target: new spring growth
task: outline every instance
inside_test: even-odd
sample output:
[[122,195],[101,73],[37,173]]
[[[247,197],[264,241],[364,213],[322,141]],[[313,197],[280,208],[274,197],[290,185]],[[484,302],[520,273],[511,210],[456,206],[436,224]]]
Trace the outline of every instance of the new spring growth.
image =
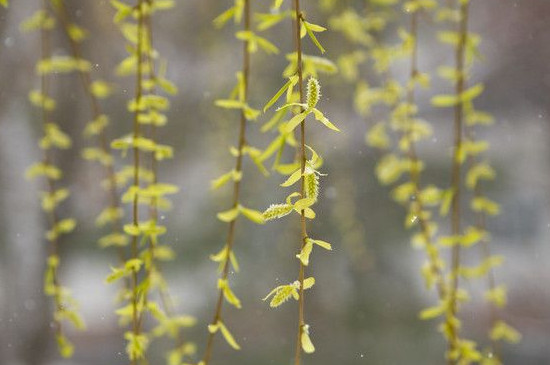
[[[331,130],[339,132],[340,131],[320,110],[316,108],[321,95],[320,90],[320,85],[317,79],[311,76],[308,80],[307,88],[306,103],[302,103],[288,102],[276,110],[282,112],[293,107],[300,107],[304,110],[294,115],[292,119],[284,125],[282,132],[285,134],[289,134],[299,125],[305,120],[308,115],[313,114],[315,119]],[[270,107],[286,92],[291,95],[297,83],[298,79],[294,76],[289,78],[289,80],[274,96],[264,107],[264,111]]]
[[312,77],[308,79],[307,88],[307,105],[308,109],[312,109],[315,108],[319,100],[321,95],[320,90],[320,85],[317,79],[316,79]]
[[315,218],[315,213],[310,207],[317,202],[319,193],[319,176],[325,176],[316,170],[322,164],[322,160],[316,152],[311,147],[306,145],[312,154],[311,159],[307,160],[305,164],[304,173],[299,166],[292,172],[285,182],[280,185],[283,187],[289,187],[297,183],[303,177],[305,182],[304,187],[305,197],[293,202],[293,198],[302,197],[301,193],[295,192],[287,196],[286,203],[280,204],[271,204],[263,213],[263,219],[266,221],[284,217],[289,214],[294,210],[300,215],[303,209],[306,218],[311,219]]
[[[70,136],[61,130],[59,125],[51,121],[52,113],[56,108],[56,100],[50,96],[50,84],[54,73],[67,73],[77,70],[84,70],[89,63],[68,57],[52,56],[51,39],[51,31],[55,29],[57,24],[48,2],[44,2],[43,7],[21,23],[21,31],[39,31],[41,42],[40,60],[36,63],[35,72],[40,79],[40,89],[29,92],[29,100],[32,105],[40,110],[42,129],[42,134],[37,146],[42,150],[42,161],[33,164],[26,172],[27,178],[33,178],[42,177],[47,190],[41,193],[41,201],[42,209],[49,220],[48,229],[45,236],[49,243],[50,254],[48,258],[44,278],[43,288],[45,295],[51,298],[53,310],[52,317],[52,326],[60,355],[66,358],[73,356],[74,346],[66,336],[65,326],[69,323],[79,330],[83,330],[85,325],[78,311],[78,304],[71,294],[70,290],[61,284],[59,269],[61,262],[58,253],[62,241],[62,237],[72,232],[76,226],[76,220],[72,218],[61,218],[60,205],[70,197],[69,189],[58,187],[58,181],[62,178],[63,172],[61,168],[56,165],[57,150],[68,150],[72,144]],[[7,6],[7,1],[0,1],[1,5]]]

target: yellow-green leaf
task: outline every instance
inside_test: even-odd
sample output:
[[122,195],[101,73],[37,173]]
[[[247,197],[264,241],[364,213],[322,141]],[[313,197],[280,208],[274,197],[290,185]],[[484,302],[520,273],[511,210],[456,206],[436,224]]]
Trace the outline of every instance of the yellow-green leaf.
[[240,350],[241,349],[239,345],[236,341],[233,336],[224,324],[220,321],[217,322],[218,326],[221,331],[224,338],[229,345],[236,350]]
[[309,325],[305,324],[302,327],[301,341],[301,345],[304,352],[309,354],[314,352],[315,348],[310,338],[309,331]]
[[340,130],[326,118],[322,112],[314,108],[312,111],[313,111],[316,120],[317,120],[330,129],[337,132],[340,132]]
[[279,185],[282,187],[288,187],[294,184],[298,181],[299,181],[302,175],[301,173],[301,169],[298,169],[292,173],[286,181]]
[[295,256],[301,261],[303,265],[308,266],[309,264],[309,260],[311,252],[312,252],[313,245],[312,241],[307,239],[299,254]]
[[518,343],[521,339],[521,334],[516,330],[501,320],[498,320],[494,325],[490,332],[490,339],[497,341],[502,340],[506,341],[510,343]]
[[255,210],[239,205],[238,208],[241,213],[247,218],[257,224],[264,224],[265,220],[262,213],[256,210]]
[[217,218],[222,221],[227,223],[232,221],[236,219],[239,215],[240,211],[238,207],[234,208],[221,212],[217,214]]

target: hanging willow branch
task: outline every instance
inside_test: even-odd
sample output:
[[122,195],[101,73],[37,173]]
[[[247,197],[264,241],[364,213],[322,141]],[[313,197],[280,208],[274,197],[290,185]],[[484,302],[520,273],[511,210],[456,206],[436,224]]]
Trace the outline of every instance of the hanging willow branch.
[[56,101],[50,96],[50,75],[60,69],[66,72],[89,68],[89,64],[83,61],[51,55],[51,31],[57,26],[48,4],[48,0],[43,0],[41,9],[21,24],[22,31],[40,30],[41,52],[41,58],[36,67],[36,71],[40,78],[40,89],[31,91],[28,97],[34,106],[40,109],[42,122],[42,137],[38,143],[43,152],[42,161],[33,165],[28,169],[26,174],[27,178],[41,177],[45,179],[46,190],[42,192],[42,208],[47,217],[49,228],[45,235],[49,243],[49,253],[44,280],[44,293],[51,298],[54,306],[53,319],[53,327],[60,354],[64,357],[71,357],[74,351],[74,347],[65,335],[64,322],[71,322],[76,329],[84,329],[85,325],[77,311],[78,305],[71,295],[70,290],[60,284],[59,274],[60,258],[60,242],[62,237],[72,232],[77,224],[73,218],[60,218],[58,210],[59,205],[69,197],[70,193],[67,188],[57,188],[58,182],[62,177],[62,170],[55,165],[55,150],[63,150],[68,149],[72,146],[71,138],[61,130],[58,124],[52,120],[52,113],[56,108]]
[[224,300],[236,308],[241,309],[241,302],[230,287],[228,277],[230,266],[237,272],[239,268],[234,251],[236,222],[239,215],[241,214],[256,224],[264,224],[264,220],[260,212],[242,205],[240,201],[241,191],[241,184],[243,180],[243,159],[247,154],[258,167],[263,174],[267,173],[258,158],[260,151],[248,144],[246,136],[246,129],[248,122],[256,120],[260,112],[249,106],[249,83],[251,54],[261,49],[268,53],[277,53],[278,49],[264,38],[259,36],[252,30],[251,21],[252,16],[250,0],[235,1],[233,6],[227,10],[214,20],[214,24],[218,27],[223,26],[227,20],[233,18],[238,23],[243,22],[242,30],[235,34],[236,38],[243,41],[242,57],[242,69],[237,75],[237,84],[229,99],[221,99],[216,101],[217,106],[226,109],[235,109],[240,110],[240,121],[238,131],[238,142],[237,147],[233,152],[236,159],[235,167],[212,182],[212,188],[216,189],[233,180],[233,199],[231,209],[217,214],[218,219],[228,224],[228,231],[224,247],[216,254],[211,256],[212,260],[219,263],[220,275],[218,282],[218,295],[213,318],[208,327],[209,332],[205,351],[201,365],[206,365],[210,363],[213,352],[214,338],[217,332],[221,332],[227,343],[236,350],[240,350],[240,346],[227,327],[222,312]]
[[[302,55],[302,38],[307,35],[322,54],[325,50],[314,33],[325,31],[324,27],[308,22],[300,8],[300,0],[294,0],[292,8],[295,51],[287,57],[291,62],[283,74],[289,78],[287,82],[266,105],[265,110],[274,105],[286,92],[286,103],[278,109],[275,117],[265,125],[270,129],[279,124],[279,136],[270,144],[262,155],[262,161],[277,153],[274,168],[289,177],[280,186],[289,187],[299,182],[300,189],[288,195],[285,204],[273,204],[262,213],[266,221],[283,217],[295,211],[299,216],[301,230],[300,237],[300,251],[296,256],[299,261],[298,279],[290,284],[276,287],[263,299],[266,300],[271,297],[270,306],[277,307],[292,298],[298,301],[298,317],[294,364],[300,365],[302,352],[311,353],[315,351],[310,335],[309,325],[305,322],[305,290],[311,288],[315,283],[314,277],[305,277],[305,268],[310,265],[310,256],[315,245],[331,251],[332,247],[328,242],[309,238],[306,219],[314,219],[316,214],[311,207],[319,200],[319,178],[322,174],[317,170],[322,164],[321,158],[306,142],[306,121],[309,115],[326,127],[334,131],[340,131],[318,108],[321,92],[320,84],[316,78],[318,68],[331,69],[332,63],[321,58]],[[297,162],[281,166],[280,161],[283,148],[287,143],[296,147]],[[292,110],[292,117],[287,121],[283,121],[285,114]],[[294,133],[299,126],[299,140],[295,140]],[[304,81],[308,75],[307,92],[304,92]],[[311,159],[306,156],[309,151]]]

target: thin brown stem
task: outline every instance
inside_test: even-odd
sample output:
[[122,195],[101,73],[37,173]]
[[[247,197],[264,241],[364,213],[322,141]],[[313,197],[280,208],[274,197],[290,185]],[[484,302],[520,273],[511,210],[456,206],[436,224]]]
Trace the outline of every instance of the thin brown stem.
[[[150,280],[151,274],[155,267],[154,262],[154,250],[155,246],[153,237],[148,237],[147,241],[148,245],[149,259],[150,260],[149,267],[146,267],[146,280]],[[142,31],[147,34],[147,38],[151,44],[148,45],[148,48],[152,47],[152,33],[151,16],[148,14],[142,14],[143,20],[143,27]],[[156,226],[158,220],[157,207],[157,198],[153,196],[149,211],[150,218]],[[152,184],[156,184],[158,182],[157,173],[157,166],[154,152],[150,153],[151,161]],[[152,57],[150,56],[150,52],[147,52],[147,56],[143,57],[145,62],[147,62],[147,69],[149,70],[148,79],[154,79],[154,70]],[[152,142],[156,143],[156,127],[152,124],[150,138]],[[143,299],[144,307],[146,307],[149,298],[148,291],[143,291]],[[139,328],[141,328],[145,317],[142,314],[139,318]],[[142,75],[142,79],[145,79],[146,75]],[[144,1],[150,5],[148,0],[144,0]],[[143,90],[142,94],[146,94]]]
[[[445,289],[442,272],[438,264],[439,258],[436,252],[430,231],[429,223],[423,213],[424,209],[424,205],[421,198],[420,189],[420,162],[416,150],[416,145],[412,135],[412,122],[410,113],[407,113],[407,125],[406,133],[409,145],[407,152],[409,158],[411,162],[410,177],[414,187],[414,194],[416,201],[411,203],[410,210],[413,204],[417,204],[418,213],[417,217],[421,232],[424,238],[429,258],[430,269],[437,279],[436,283],[439,299],[443,299],[445,295]],[[415,84],[414,80],[418,74],[418,22],[419,12],[415,11],[411,16],[410,33],[414,40],[411,56],[411,65],[409,77],[409,83],[406,96],[409,107],[415,106]]]
[[[109,158],[110,163],[104,165],[104,172],[106,177],[109,182],[109,206],[114,210],[118,210],[120,206],[118,196],[115,173],[114,169],[113,156],[108,144],[108,137],[105,128],[102,128],[97,137],[97,143],[103,154]],[[82,59],[83,54],[79,43],[74,40],[70,35],[70,22],[65,3],[62,1],[56,9],[59,11],[55,12],[61,24],[65,35],[69,43],[73,57],[76,59]],[[98,99],[91,90],[92,80],[91,75],[85,71],[79,71],[79,77],[84,91],[90,104],[90,108],[92,116],[92,120],[96,120],[103,115],[101,105]],[[112,231],[115,233],[122,233],[122,224],[121,219],[117,216],[112,222]],[[123,247],[118,247],[119,263],[125,262],[125,256]]]
[[[462,146],[463,120],[463,105],[460,101],[454,108],[454,137],[453,160],[451,179],[451,184],[453,191],[453,197],[451,203],[451,234],[456,238],[461,232],[461,207],[460,203],[461,195],[461,161],[457,158]],[[467,39],[468,11],[468,2],[461,2],[460,8],[459,37],[459,41],[456,48],[455,59],[458,76],[455,87],[455,93],[458,98],[464,91],[465,83],[464,71],[465,69],[465,51]],[[450,313],[451,317],[456,317],[457,313],[457,300],[456,296],[459,284],[458,279],[458,271],[460,263],[460,246],[456,243],[453,247],[451,255],[451,273],[450,298]],[[449,353],[453,352],[457,348],[458,342],[458,329],[451,325],[449,327],[450,332]],[[451,360],[448,360],[450,364],[455,363]]]
[[[143,6],[144,0],[138,0],[137,8],[138,10],[138,27],[137,31],[138,35],[137,44],[137,64],[136,87],[135,100],[137,105],[139,105],[143,94],[142,80],[143,82],[143,51],[142,47],[143,43],[144,21]],[[135,268],[132,273],[131,285],[132,291],[132,329],[134,336],[138,336],[140,332],[140,322],[138,310],[138,272]],[[133,152],[133,170],[134,168],[133,185],[136,188],[140,186],[140,177],[139,173],[140,161],[140,152],[138,147],[134,143]],[[136,229],[139,225],[139,215],[138,194],[136,193],[133,198],[132,209],[132,222]],[[137,109],[134,114],[133,123],[133,140],[136,141],[141,135],[139,120],[139,112]],[[137,259],[139,255],[138,248],[138,237],[133,234],[131,244],[131,255],[133,259]],[[136,365],[136,359],[132,359],[130,364]]]
[[[46,60],[51,56],[50,31],[42,27],[40,32],[41,44],[41,59]],[[58,271],[57,265],[51,268],[52,272],[53,280],[56,292],[53,297],[56,310],[62,309],[62,305],[57,288],[59,286]],[[48,96],[49,92],[49,81],[46,73],[42,73],[40,79],[40,84],[41,92],[44,97]],[[54,236],[50,244],[50,257],[58,257],[59,253],[59,242],[58,237]],[[42,124],[45,135],[46,129],[50,119],[50,113],[42,104],[41,112]],[[47,215],[48,216],[49,226],[53,229],[57,224],[59,220],[57,214],[55,206]],[[54,196],[56,189],[55,180],[46,175],[47,192],[50,196]],[[51,148],[43,148],[43,163],[47,166],[52,163],[53,159]],[[54,317],[53,320],[55,333],[59,336],[63,331],[61,321]],[[44,11],[48,11],[48,5],[47,0],[43,0],[43,7]]]
[[[243,109],[240,114],[240,121],[238,143],[238,149],[239,153],[236,159],[235,171],[239,174],[242,170],[243,162],[243,149],[246,144],[246,130],[247,120]],[[228,276],[230,264],[230,255],[233,249],[235,238],[235,231],[236,219],[229,223],[228,231],[226,241],[226,253],[221,275],[221,280],[226,280]],[[248,99],[248,95],[250,68],[250,62],[249,41],[243,41],[243,63],[242,67],[244,96],[244,102],[247,103]],[[211,324],[214,325],[222,318],[223,296],[223,289],[219,289],[214,315]],[[204,365],[209,365],[213,350],[214,339],[215,333],[209,332],[205,352],[203,359]],[[250,31],[251,27],[251,19],[250,0],[244,0],[244,31]],[[239,204],[241,185],[241,179],[235,179],[233,186],[233,197],[232,208],[237,208]]]
[[[480,255],[484,264],[491,256],[490,238],[486,235],[481,239],[480,250]],[[489,318],[490,328],[493,328],[498,319],[498,310],[494,303],[490,301],[489,305]],[[487,275],[487,289],[492,292],[496,287],[496,282],[495,273],[492,266],[490,266]],[[476,225],[479,230],[483,232],[487,230],[486,215],[484,212],[479,212],[476,217]],[[492,355],[497,359],[499,359],[499,349],[498,342],[491,338],[490,340]],[[473,194],[475,198],[483,197],[483,191],[480,183],[476,181]],[[470,140],[474,140],[474,132],[472,126],[467,129],[467,135]],[[469,161],[471,167],[475,162],[475,158],[470,156]]]
[[[158,287],[158,293],[160,298],[161,304],[168,317],[172,317],[175,313],[174,305],[170,294],[162,284]],[[151,262],[146,274],[148,280],[154,271],[161,272],[160,268],[155,265],[155,240],[151,237],[148,238],[148,248]],[[152,177],[152,184],[158,184],[158,162],[153,151],[150,155],[150,162]],[[158,225],[158,198],[152,197],[149,213],[150,218],[154,225]],[[157,77],[155,70],[155,61],[150,52],[148,52],[146,57],[149,71],[148,78],[155,81]],[[151,47],[153,43],[153,32],[152,17],[148,13],[144,20],[145,27]],[[152,123],[150,129],[150,140],[156,143],[157,139],[157,133],[158,129],[156,124]],[[177,346],[183,345],[183,337],[178,329],[175,340]],[[153,87],[150,91],[151,95],[156,93],[156,87]],[[144,293],[144,302],[147,303],[148,297],[147,293]],[[140,319],[140,327],[143,322],[143,315]],[[150,4],[152,0],[145,0]]]
[[[297,69],[300,103],[304,103],[304,96],[302,62],[302,50],[300,32],[300,26],[303,17],[300,8],[300,0],[294,0],[294,13],[295,11],[294,23],[295,51],[297,55]],[[304,290],[303,286],[305,269],[301,260],[299,260],[299,280],[298,317],[298,324],[294,365],[300,365],[301,361],[301,339],[305,324],[304,315]],[[306,119],[300,125],[300,153],[301,175],[301,182],[300,193],[303,198],[305,195],[305,180],[304,175],[306,164],[306,131],[305,129]],[[307,241],[307,229],[304,209],[300,213],[301,238],[300,247],[302,250]]]

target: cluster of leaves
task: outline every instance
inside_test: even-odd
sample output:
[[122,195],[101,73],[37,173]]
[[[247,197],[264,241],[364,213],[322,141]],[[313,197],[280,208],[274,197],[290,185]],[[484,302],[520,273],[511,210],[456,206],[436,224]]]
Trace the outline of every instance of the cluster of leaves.
[[214,19],[213,23],[218,28],[225,26],[228,21],[233,20],[235,24],[242,24],[242,29],[235,32],[235,38],[243,42],[244,56],[242,70],[236,73],[237,82],[228,98],[216,100],[215,105],[223,109],[240,111],[240,122],[238,130],[238,144],[229,148],[229,152],[235,159],[235,167],[212,181],[211,188],[218,189],[232,181],[233,199],[231,208],[216,215],[219,220],[228,224],[228,234],[225,244],[219,252],[210,256],[211,260],[219,264],[218,295],[219,296],[212,322],[208,326],[209,335],[207,347],[203,359],[199,364],[208,365],[212,352],[213,337],[220,332],[228,344],[235,350],[240,350],[240,346],[225,324],[222,312],[223,298],[231,305],[239,310],[242,306],[241,302],[232,289],[228,277],[230,266],[236,273],[240,269],[234,252],[235,234],[235,225],[240,214],[256,224],[265,224],[261,212],[244,206],[240,200],[240,187],[243,177],[243,169],[244,157],[248,156],[258,168],[262,174],[267,175],[267,171],[260,160],[261,150],[247,143],[246,125],[257,120],[261,112],[249,105],[249,88],[250,56],[260,50],[270,54],[279,53],[278,48],[265,38],[260,36],[251,29],[251,13],[249,0],[234,0],[232,6]]
[[[161,238],[166,232],[166,227],[159,223],[158,211],[172,207],[168,196],[179,192],[176,185],[159,182],[157,171],[157,163],[173,156],[172,147],[157,142],[157,128],[164,126],[167,122],[166,112],[170,104],[168,98],[160,94],[174,95],[178,92],[176,86],[166,78],[166,64],[160,60],[158,51],[153,48],[152,29],[152,16],[160,11],[169,10],[176,4],[172,1],[160,0],[140,1],[134,6],[115,0],[110,2],[116,11],[114,20],[127,42],[128,57],[121,61],[116,70],[119,76],[136,76],[136,96],[128,102],[128,110],[134,117],[132,132],[112,141],[111,147],[122,151],[124,156],[131,149],[134,162],[117,173],[114,179],[115,184],[123,185],[130,184],[122,195],[122,202],[132,205],[133,221],[122,227],[130,243],[130,257],[118,267],[112,268],[112,273],[106,278],[107,282],[113,282],[123,278],[130,283],[120,297],[129,302],[116,311],[122,325],[132,323],[132,329],[125,333],[127,354],[132,362],[145,358],[147,349],[153,338],[166,337],[174,339],[175,347],[168,353],[167,360],[170,365],[180,364],[195,353],[195,345],[183,341],[182,329],[195,325],[195,318],[175,314],[167,283],[157,262],[174,259],[175,254],[167,244],[161,244]],[[157,321],[150,333],[141,328],[147,314]],[[150,219],[138,221],[140,206],[147,206]],[[160,304],[153,300],[156,293],[160,299]]]
[[[446,189],[421,184],[421,174],[426,164],[417,156],[416,145],[432,137],[433,131],[431,125],[418,117],[418,108],[415,103],[415,87],[430,88],[430,75],[417,70],[417,28],[421,12],[439,22],[459,25],[467,14],[468,1],[461,1],[458,5],[462,10],[444,6],[438,7],[436,2],[431,0],[414,0],[401,3],[393,1],[368,1],[362,15],[350,6],[331,18],[331,27],[341,31],[355,48],[351,52],[340,57],[338,63],[345,79],[356,83],[355,107],[360,114],[375,121],[366,136],[366,144],[382,152],[375,171],[379,180],[383,185],[398,184],[392,191],[392,198],[407,209],[405,227],[419,229],[412,236],[412,246],[424,249],[427,257],[422,272],[428,289],[436,287],[439,297],[439,304],[424,310],[419,314],[423,320],[444,316],[440,329],[450,343],[449,360],[458,363],[482,362],[486,364],[500,363],[493,348],[481,353],[474,342],[459,337],[460,321],[456,312],[457,304],[469,300],[468,293],[455,285],[459,277],[466,279],[478,278],[488,275],[494,284],[492,269],[503,262],[501,256],[488,256],[488,234],[484,223],[468,226],[460,232],[449,235],[438,234],[438,221],[449,213],[457,196],[457,187],[453,185]],[[494,172],[485,161],[475,161],[481,153],[488,149],[488,142],[474,139],[470,132],[455,150],[453,164],[462,164],[472,161],[465,177],[466,187],[475,193],[470,204],[472,211],[479,215],[493,215],[499,213],[498,205],[480,194],[478,181],[494,178]],[[479,35],[457,31],[442,31],[437,34],[440,41],[457,49],[462,42],[466,67],[440,66],[437,74],[455,85],[467,79],[472,61],[478,54]],[[432,99],[432,106],[461,108],[467,127],[490,124],[492,117],[473,108],[473,101],[484,89],[480,83],[455,94],[436,95]],[[479,243],[485,247],[483,260],[478,266],[470,267],[445,263],[440,251],[447,248],[454,250],[470,247]],[[379,40],[379,32],[386,31],[400,9],[411,21],[411,30],[396,29],[402,42],[389,47]],[[490,336],[492,340],[506,339],[512,342],[519,340],[519,333],[494,316]],[[411,60],[411,72],[405,85],[391,77],[391,66],[406,58]],[[505,287],[492,284],[485,296],[495,307],[505,304]],[[371,62],[381,86],[373,87],[362,78],[360,65]],[[324,5],[332,11],[336,6],[335,2],[325,1]],[[380,115],[387,115],[378,121]],[[477,221],[484,222],[484,216]]]
[[65,334],[64,323],[70,323],[77,329],[81,330],[85,327],[84,322],[78,312],[78,304],[71,294],[70,290],[60,284],[59,273],[60,258],[59,253],[59,244],[62,237],[72,232],[76,226],[76,221],[72,218],[61,218],[57,208],[70,197],[69,189],[57,187],[63,176],[63,172],[55,163],[57,151],[70,149],[72,145],[71,138],[61,129],[58,123],[54,121],[54,112],[57,106],[55,99],[49,94],[51,75],[55,73],[66,73],[78,70],[84,72],[89,71],[89,63],[83,60],[67,56],[63,57],[51,56],[50,39],[50,32],[56,28],[58,23],[54,16],[54,9],[57,2],[44,2],[43,7],[21,23],[21,29],[26,32],[31,31],[37,31],[41,32],[42,48],[41,58],[36,65],[36,73],[40,79],[40,88],[30,91],[29,96],[30,103],[40,110],[42,121],[42,135],[38,144],[42,152],[42,161],[36,163],[29,167],[26,173],[27,178],[33,178],[40,177],[44,179],[46,190],[41,193],[41,206],[48,219],[49,228],[45,235],[50,246],[44,278],[44,291],[46,295],[52,298],[54,308],[53,321],[59,352],[64,357],[71,357],[74,351],[74,347]]
[[[482,182],[494,179],[496,172],[481,155],[489,149],[489,142],[475,138],[477,127],[490,125],[493,117],[474,108],[474,101],[483,91],[482,83],[466,87],[472,65],[479,52],[480,36],[467,30],[469,0],[439,6],[435,0],[367,0],[359,12],[356,7],[345,7],[330,19],[330,26],[350,41],[354,49],[340,56],[337,65],[324,57],[302,54],[301,39],[307,37],[322,54],[326,51],[316,36],[327,29],[307,21],[295,1],[295,9],[282,10],[283,0],[274,0],[269,12],[254,14],[257,31],[251,29],[249,0],[233,0],[233,5],[214,20],[215,26],[222,27],[231,20],[245,25],[235,35],[245,46],[243,69],[236,74],[237,82],[228,98],[215,101],[217,107],[238,111],[241,117],[238,146],[228,149],[236,161],[235,167],[212,181],[212,188],[217,189],[231,182],[234,190],[232,207],[217,214],[218,219],[228,224],[228,237],[223,248],[210,258],[219,264],[218,303],[213,320],[208,326],[209,338],[205,356],[199,365],[208,365],[213,337],[220,332],[230,346],[238,351],[241,347],[229,330],[222,315],[223,299],[238,309],[243,305],[229,284],[228,269],[240,270],[234,251],[235,224],[240,214],[258,225],[296,213],[302,226],[300,250],[296,255],[300,270],[298,279],[286,285],[277,286],[265,298],[274,309],[293,298],[300,308],[297,355],[316,351],[302,313],[304,291],[314,287],[315,277],[304,277],[315,246],[332,251],[331,243],[308,237],[307,221],[317,217],[313,208],[319,198],[322,158],[306,143],[305,126],[309,116],[331,131],[340,131],[318,107],[321,96],[319,74],[334,74],[339,67],[345,80],[356,85],[354,103],[359,114],[374,121],[365,138],[367,144],[381,152],[375,174],[382,185],[395,185],[390,196],[407,210],[405,224],[406,229],[415,229],[411,239],[413,246],[426,252],[426,261],[421,271],[428,290],[436,289],[440,302],[420,312],[420,319],[443,318],[439,328],[449,344],[447,359],[454,364],[481,363],[487,365],[501,364],[494,345],[485,351],[478,350],[476,343],[460,336],[459,306],[470,299],[468,292],[459,286],[459,280],[487,278],[488,288],[484,295],[491,307],[491,327],[488,334],[491,341],[518,342],[521,335],[497,316],[498,310],[506,305],[506,287],[495,283],[493,270],[503,262],[503,257],[490,255],[486,217],[499,214],[500,206],[482,193]],[[125,333],[127,354],[133,365],[144,358],[153,338],[171,337],[176,344],[167,357],[168,365],[186,365],[196,352],[194,344],[183,341],[182,329],[194,325],[195,318],[176,315],[158,262],[175,258],[169,245],[160,244],[167,228],[159,223],[158,211],[171,208],[168,196],[179,191],[175,185],[158,182],[157,163],[173,156],[172,147],[158,142],[157,129],[165,125],[170,102],[166,95],[177,94],[177,87],[166,78],[166,66],[153,46],[151,17],[159,11],[172,9],[174,0],[137,0],[136,6],[117,0],[110,0],[116,12],[114,20],[127,42],[128,56],[116,68],[118,76],[135,76],[136,96],[128,102],[128,111],[135,117],[131,133],[112,141],[110,148],[132,153],[133,162],[116,172],[105,134],[110,120],[101,110],[99,101],[112,95],[113,86],[107,82],[90,78],[91,63],[82,58],[79,46],[89,32],[70,21],[62,0],[52,0],[22,24],[24,31],[40,30],[45,43],[49,33],[60,23],[71,46],[72,54],[51,56],[46,45],[35,70],[41,79],[41,89],[30,91],[29,100],[42,111],[43,130],[39,145],[43,152],[43,160],[31,166],[27,172],[28,178],[43,177],[48,188],[42,195],[42,207],[51,221],[46,237],[51,243],[44,285],[45,293],[53,299],[55,328],[61,356],[72,356],[73,347],[64,334],[62,324],[67,321],[80,329],[85,327],[68,289],[59,284],[58,273],[59,264],[58,245],[60,238],[74,230],[76,223],[72,218],[59,219],[57,208],[69,195],[69,190],[55,186],[62,177],[62,170],[54,164],[55,151],[71,148],[71,139],[51,118],[57,103],[47,92],[50,74],[79,73],[91,105],[92,118],[83,134],[97,139],[96,146],[85,148],[81,156],[104,166],[106,178],[103,184],[111,196],[110,204],[97,216],[97,226],[111,225],[111,232],[99,240],[101,247],[118,246],[121,259],[106,280],[112,282],[123,280],[125,285],[118,297],[126,303],[116,311],[122,325],[132,324],[132,328]],[[457,66],[440,66],[436,73],[455,87],[455,93],[436,95],[430,101],[435,108],[454,108],[456,136],[452,161],[453,182],[446,189],[421,182],[426,163],[417,156],[417,145],[433,137],[432,125],[420,118],[414,95],[418,87],[429,88],[431,75],[418,71],[418,25],[421,13],[458,30],[440,30],[436,36],[443,45],[451,46],[457,58]],[[286,82],[264,106],[264,113],[284,98],[284,102],[261,128],[262,132],[277,132],[264,151],[246,141],[246,125],[259,119],[262,111],[249,106],[249,57],[260,50],[269,54],[279,54],[279,48],[260,33],[287,20],[294,20],[297,33],[296,51],[286,55],[288,65],[283,72]],[[240,203],[244,156],[248,156],[263,175],[270,174],[263,164],[273,157],[271,169],[286,177],[281,187],[301,186],[287,195],[283,203],[272,204],[262,213]],[[460,193],[464,185],[471,195],[470,208],[477,222],[461,229]],[[460,261],[460,250],[477,245],[482,248],[482,260],[475,266],[465,266]],[[410,60],[410,74],[405,83],[392,77],[392,67],[403,60]],[[132,222],[122,226],[123,211],[119,204],[117,190],[123,188],[122,201],[132,206]],[[389,31],[395,31],[401,41],[388,45],[381,41],[381,34]],[[451,216],[452,228],[450,234],[439,234],[439,221]],[[403,14],[412,22],[409,30],[398,28],[392,22]],[[330,12],[343,7],[336,0],[322,0],[319,5]],[[366,64],[374,70],[377,82],[367,81],[361,71]],[[148,315],[157,322],[148,333],[143,325]],[[148,207],[148,220],[139,220],[141,206]],[[441,251],[452,250],[449,264],[443,259]],[[287,146],[295,159],[285,163]],[[162,303],[152,300],[156,293]],[[0,0],[0,5],[7,6],[7,0]],[[304,98],[304,80],[308,86]]]
[[86,160],[99,163],[103,167],[105,179],[102,184],[106,190],[106,197],[109,203],[97,216],[95,224],[99,227],[110,226],[109,232],[98,240],[100,247],[117,247],[119,251],[119,256],[122,261],[124,256],[123,248],[127,246],[129,242],[127,236],[123,234],[121,221],[123,216],[123,211],[119,203],[117,180],[114,168],[114,158],[108,143],[107,131],[110,121],[108,116],[102,110],[101,101],[111,96],[114,90],[114,85],[103,80],[94,79],[90,72],[90,62],[82,58],[81,43],[88,38],[89,32],[72,21],[63,1],[52,2],[56,17],[59,21],[63,32],[70,45],[71,55],[54,57],[48,62],[43,62],[38,66],[39,70],[57,73],[75,71],[79,73],[84,91],[89,100],[91,119],[86,125],[83,132],[84,136],[91,139],[95,139],[95,143],[83,149],[81,155]]
[[[467,26],[469,2],[463,0],[456,9],[442,7],[437,15],[438,19],[453,24],[458,24],[458,30],[438,32],[438,38],[441,43],[453,47],[456,53],[461,55],[462,59],[455,68],[448,66],[443,66],[438,69],[438,75],[455,86],[455,95],[437,95],[432,98],[432,104],[436,107],[451,107],[460,112],[463,123],[461,130],[463,137],[455,148],[453,157],[454,163],[465,168],[464,185],[471,194],[470,209],[476,217],[477,225],[468,227],[462,235],[461,246],[468,247],[476,243],[480,243],[481,261],[475,266],[470,267],[458,265],[453,274],[464,279],[486,278],[489,287],[483,296],[491,307],[491,326],[487,332],[492,344],[483,354],[469,351],[465,354],[460,352],[460,348],[455,349],[455,353],[450,353],[449,357],[458,361],[464,359],[478,360],[484,364],[500,364],[500,360],[494,344],[497,341],[518,342],[521,336],[516,330],[497,317],[497,310],[506,305],[506,286],[495,284],[494,269],[503,263],[503,257],[491,255],[489,247],[490,234],[486,229],[485,222],[486,216],[499,215],[500,209],[497,203],[484,196],[481,187],[481,182],[494,179],[496,175],[495,171],[481,155],[489,149],[489,142],[475,138],[477,126],[492,125],[493,119],[491,115],[475,109],[474,101],[484,90],[483,84],[478,83],[470,87],[466,87],[472,65],[480,53],[478,47],[481,39],[479,35],[468,31]],[[448,241],[456,241],[457,237],[442,237]],[[461,188],[453,187],[454,194]],[[468,236],[475,239],[467,240]],[[470,354],[470,358],[465,355]]]
[[[260,160],[264,161],[274,156],[273,170],[288,177],[280,186],[289,188],[299,182],[302,187],[288,195],[284,203],[270,205],[263,213],[263,218],[267,221],[284,217],[294,212],[300,217],[302,227],[300,251],[296,256],[299,260],[300,266],[299,279],[290,284],[279,286],[272,290],[264,299],[271,298],[270,307],[277,307],[292,297],[299,302],[300,314],[298,329],[298,340],[301,346],[297,347],[297,351],[314,352],[315,348],[310,338],[309,325],[305,323],[303,316],[303,300],[304,290],[311,288],[316,280],[312,277],[304,278],[304,268],[310,264],[310,256],[315,245],[328,250],[333,249],[328,242],[308,238],[306,219],[314,219],[316,215],[312,207],[319,199],[319,177],[323,175],[319,171],[323,161],[313,148],[305,144],[305,124],[308,116],[312,116],[321,124],[333,131],[340,131],[317,107],[321,96],[321,88],[317,78],[319,73],[334,73],[338,70],[333,63],[325,58],[303,54],[299,42],[295,52],[287,55],[288,66],[282,74],[288,80],[268,102],[264,108],[264,112],[275,104],[285,95],[286,102],[276,110],[275,115],[263,126],[262,131],[276,130],[278,134],[260,156]],[[293,18],[298,32],[297,37],[301,38],[308,37],[321,53],[326,52],[314,33],[326,31],[324,27],[306,21],[305,15],[295,8],[294,11],[281,11],[282,1],[274,1],[270,14],[262,14],[258,17],[260,29],[267,29],[287,18]],[[281,163],[286,145],[296,148],[295,161],[288,163]],[[302,81],[307,78],[307,94],[304,101]],[[296,140],[295,133],[300,125],[300,142]],[[307,158],[305,151],[309,151],[311,158]]]

